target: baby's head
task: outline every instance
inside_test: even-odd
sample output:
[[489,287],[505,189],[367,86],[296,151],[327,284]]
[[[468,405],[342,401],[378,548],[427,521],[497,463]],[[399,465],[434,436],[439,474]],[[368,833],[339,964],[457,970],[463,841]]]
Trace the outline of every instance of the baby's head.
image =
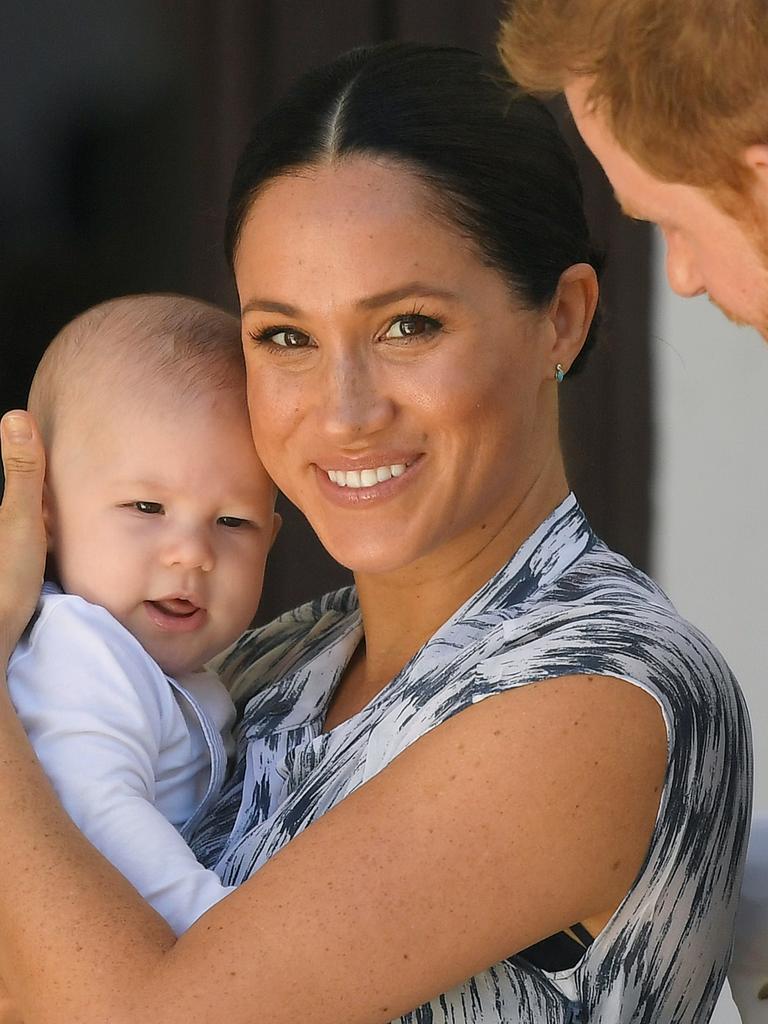
[[215,307],[181,296],[147,295],[111,300],[91,309],[67,325],[52,342],[38,366],[28,404],[41,428],[48,459],[44,504],[51,562],[63,590],[102,606],[121,622],[168,674],[179,675],[199,668],[247,628],[260,599],[265,560],[280,521],[274,512],[275,489],[254,452],[247,415],[245,381],[238,320]]

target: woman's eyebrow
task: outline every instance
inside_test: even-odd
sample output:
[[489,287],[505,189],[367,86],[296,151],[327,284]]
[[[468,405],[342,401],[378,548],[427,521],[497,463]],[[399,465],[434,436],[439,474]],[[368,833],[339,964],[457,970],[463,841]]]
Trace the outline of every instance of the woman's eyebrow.
[[[403,299],[415,296],[429,296],[455,301],[459,296],[454,292],[428,283],[413,281],[397,288],[360,299],[355,304],[356,308],[366,310],[375,309]],[[253,297],[242,307],[241,316],[255,310],[278,313],[288,316],[299,316],[303,314],[300,308],[287,303],[259,297]]]
[[280,313],[289,316],[298,316],[302,313],[299,308],[289,304],[263,298],[255,297],[243,306],[241,310],[241,316],[255,310],[266,312]]
[[459,297],[455,292],[426,283],[417,281],[412,281],[398,288],[361,299],[356,305],[363,309],[375,309],[403,299],[415,296],[429,296],[451,300],[455,300]]

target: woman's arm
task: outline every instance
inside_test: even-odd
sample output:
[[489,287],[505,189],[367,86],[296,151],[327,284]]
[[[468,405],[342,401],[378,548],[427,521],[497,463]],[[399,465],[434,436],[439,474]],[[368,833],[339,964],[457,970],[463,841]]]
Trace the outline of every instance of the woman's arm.
[[[666,761],[666,733],[656,702],[636,686],[604,678],[565,678],[510,691],[465,710],[417,741],[384,770],[285,847],[246,884],[207,913],[177,942],[165,923],[79,833],[60,808],[16,718],[3,686],[0,692],[0,967],[26,1024],[97,1024],[256,1023],[369,1024],[389,1021],[492,964],[575,921],[611,912],[630,886],[644,858],[654,823]],[[18,470],[16,462],[8,464],[8,501],[0,521],[0,549],[9,569],[0,578],[0,610],[8,616],[5,639],[22,628],[42,560],[31,557],[39,505],[39,469]],[[24,613],[13,607],[13,585],[27,596]]]
[[664,759],[664,731],[650,698],[635,688],[608,680],[569,679],[532,686],[489,699],[462,713],[418,741],[386,769],[287,846],[239,890],[207,913],[176,944],[167,928],[65,820],[23,749],[24,735],[11,735],[7,713],[2,715],[2,744],[16,748],[0,769],[0,859],[8,866],[0,885],[0,933],[4,936],[2,968],[27,1024],[80,1022],[262,1022],[364,1023],[388,1021],[567,924],[615,908],[641,865],[652,828]]

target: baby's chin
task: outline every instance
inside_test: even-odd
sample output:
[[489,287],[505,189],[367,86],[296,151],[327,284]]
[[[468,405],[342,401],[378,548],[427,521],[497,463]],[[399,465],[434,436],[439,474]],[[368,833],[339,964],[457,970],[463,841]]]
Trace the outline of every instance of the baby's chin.
[[175,663],[177,662],[164,662],[154,659],[164,674],[176,679],[205,671],[205,664],[199,661]]
[[145,651],[165,675],[175,678],[192,674],[203,671],[204,663],[200,657],[186,658],[182,655],[177,657],[173,655],[169,656],[167,649],[163,652],[152,649],[152,645],[142,642],[141,638],[137,637]]
[[164,674],[173,678],[178,678],[204,671],[206,662],[212,658],[216,652],[211,653],[207,649],[201,650],[198,645],[188,651],[182,650],[169,650],[169,644],[158,643],[134,633],[135,637]]

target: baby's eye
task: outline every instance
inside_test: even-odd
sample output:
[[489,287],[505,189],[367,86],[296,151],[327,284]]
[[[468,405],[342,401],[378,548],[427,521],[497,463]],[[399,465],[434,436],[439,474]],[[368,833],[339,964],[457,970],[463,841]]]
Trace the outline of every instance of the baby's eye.
[[389,340],[402,340],[410,338],[423,338],[431,335],[442,329],[442,324],[434,318],[420,314],[409,314],[402,316],[398,316],[390,325],[384,337]]
[[248,520],[231,516],[223,516],[218,518],[217,522],[222,526],[233,529],[240,529],[249,527],[253,524]]
[[147,515],[154,515],[163,514],[164,510],[163,505],[157,502],[143,501],[136,501],[131,504],[138,511]]

